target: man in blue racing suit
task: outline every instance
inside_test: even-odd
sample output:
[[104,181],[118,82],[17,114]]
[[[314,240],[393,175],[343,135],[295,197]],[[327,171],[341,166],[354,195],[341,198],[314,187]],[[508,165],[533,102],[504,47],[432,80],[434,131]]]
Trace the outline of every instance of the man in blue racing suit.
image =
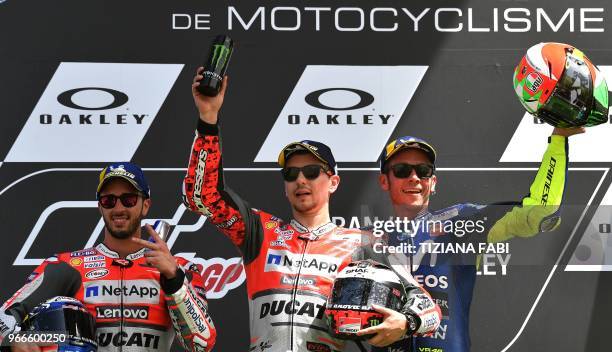
[[[373,347],[373,351],[466,352],[470,350],[469,324],[469,312],[479,259],[478,255],[444,254],[429,254],[418,251],[426,247],[438,246],[442,248],[449,244],[461,243],[484,244],[505,241],[513,237],[528,237],[555,229],[560,219],[558,215],[565,183],[568,147],[567,137],[584,132],[584,128],[555,128],[549,140],[541,165],[526,197],[520,202],[486,205],[460,203],[441,210],[433,211],[428,209],[430,196],[435,193],[436,181],[435,170],[436,152],[430,144],[421,139],[408,136],[399,138],[388,144],[381,154],[379,182],[380,187],[389,194],[396,219],[414,221],[410,224],[422,224],[405,233],[396,232],[383,235],[381,239],[385,245],[397,247],[411,245],[413,249],[397,254],[386,254],[394,269],[401,275],[403,271],[410,273],[422,284],[426,285],[431,296],[441,308],[443,317],[439,328],[432,336],[414,336],[411,343],[404,339],[388,346]],[[456,233],[458,227],[450,230],[445,225],[472,220],[474,233],[465,235]]]

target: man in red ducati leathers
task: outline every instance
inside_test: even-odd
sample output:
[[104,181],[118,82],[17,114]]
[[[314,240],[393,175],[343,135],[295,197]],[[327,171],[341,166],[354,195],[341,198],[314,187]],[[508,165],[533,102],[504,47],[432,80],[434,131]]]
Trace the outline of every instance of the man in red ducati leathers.
[[[252,208],[242,199],[224,186],[219,139],[218,115],[228,82],[226,77],[221,91],[217,97],[202,96],[197,89],[202,76],[199,68],[191,89],[199,114],[198,126],[183,187],[185,204],[192,210],[205,215],[239,248],[244,261],[250,309],[250,350],[272,352],[283,351],[343,351],[345,342],[330,335],[323,316],[326,301],[337,273],[351,261],[363,258],[365,252],[361,248],[363,234],[358,230],[338,227],[330,221],[329,198],[337,189],[340,181],[332,153],[326,145],[312,141],[303,141],[290,144],[281,151],[279,161],[285,183],[285,193],[292,208],[293,220],[286,222],[266,212]],[[405,282],[410,302],[401,312],[379,307],[385,318],[369,342],[378,345],[387,345],[402,338],[407,334],[426,334],[435,331],[440,321],[440,309],[415,282]]]
[[[183,258],[172,256],[166,244],[150,226],[146,225],[146,237],[151,236],[156,242],[141,240],[141,221],[147,214],[151,204],[149,187],[140,168],[132,163],[113,163],[101,172],[97,193],[100,211],[105,223],[104,241],[95,247],[56,255],[45,260],[30,276],[26,285],[16,292],[0,309],[0,341],[15,330],[16,325],[38,304],[56,296],[70,296],[82,301],[96,320],[97,336],[100,351],[169,351],[175,334],[183,347],[190,351],[210,351],[215,343],[216,331],[208,312],[203,283],[199,267]],[[36,345],[15,345],[12,350],[29,351],[40,351]]]

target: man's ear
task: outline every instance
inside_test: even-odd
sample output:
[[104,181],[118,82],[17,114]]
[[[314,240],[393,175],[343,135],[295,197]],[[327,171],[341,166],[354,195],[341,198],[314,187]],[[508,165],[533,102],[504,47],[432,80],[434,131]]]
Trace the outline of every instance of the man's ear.
[[152,202],[150,198],[147,198],[143,200],[142,216],[144,217],[147,215],[150,208]]
[[330,175],[330,185],[329,190],[330,194],[332,194],[337,190],[340,183],[340,176],[336,175],[332,175],[331,177]]
[[382,190],[387,191],[389,190],[389,182],[388,175],[384,174],[380,174],[378,177],[378,181],[380,186]]
[[434,194],[436,193],[436,189],[437,179],[435,175],[431,178],[430,194]]

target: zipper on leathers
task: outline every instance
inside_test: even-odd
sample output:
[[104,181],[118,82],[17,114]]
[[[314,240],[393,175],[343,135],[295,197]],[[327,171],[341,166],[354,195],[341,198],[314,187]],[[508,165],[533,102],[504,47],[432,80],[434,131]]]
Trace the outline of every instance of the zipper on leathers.
[[295,304],[295,299],[297,294],[297,290],[304,259],[310,240],[308,239],[302,239],[306,242],[303,249],[297,275],[294,282],[292,296],[290,301],[292,305],[291,309],[292,313],[290,317],[290,351],[294,351],[293,347],[294,345],[294,321],[295,309],[293,309]]
[[[123,313],[124,309],[124,296],[123,298],[124,291],[123,286],[124,288],[124,275],[125,267],[121,266],[120,269],[120,289],[121,293],[120,298],[120,336],[123,336],[124,330],[123,332],[124,325],[123,327],[124,321]],[[122,352],[122,350],[123,344],[119,344],[119,351]]]

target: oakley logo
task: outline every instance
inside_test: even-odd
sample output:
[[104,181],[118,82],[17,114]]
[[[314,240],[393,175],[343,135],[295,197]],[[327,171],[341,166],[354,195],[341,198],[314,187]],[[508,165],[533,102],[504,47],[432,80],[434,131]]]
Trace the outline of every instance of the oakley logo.
[[[369,93],[362,90],[350,88],[328,88],[315,91],[308,94],[305,98],[306,103],[312,106],[320,109],[337,111],[348,110],[360,109],[366,107],[370,105],[374,102],[374,97]],[[343,91],[353,93],[359,97],[359,101],[355,104],[351,106],[343,107],[335,107],[326,105],[322,103],[320,99],[322,95],[334,91]]]
[[[57,97],[58,102],[63,105],[70,108],[82,110],[98,110],[111,109],[119,107],[123,105],[128,102],[129,98],[125,93],[115,90],[107,88],[93,87],[85,87],[83,88],[78,88],[69,90],[62,93]],[[85,92],[88,91],[98,91],[107,93],[111,95],[114,99],[109,104],[97,107],[89,107],[77,104],[73,101],[73,96],[78,93]]]

